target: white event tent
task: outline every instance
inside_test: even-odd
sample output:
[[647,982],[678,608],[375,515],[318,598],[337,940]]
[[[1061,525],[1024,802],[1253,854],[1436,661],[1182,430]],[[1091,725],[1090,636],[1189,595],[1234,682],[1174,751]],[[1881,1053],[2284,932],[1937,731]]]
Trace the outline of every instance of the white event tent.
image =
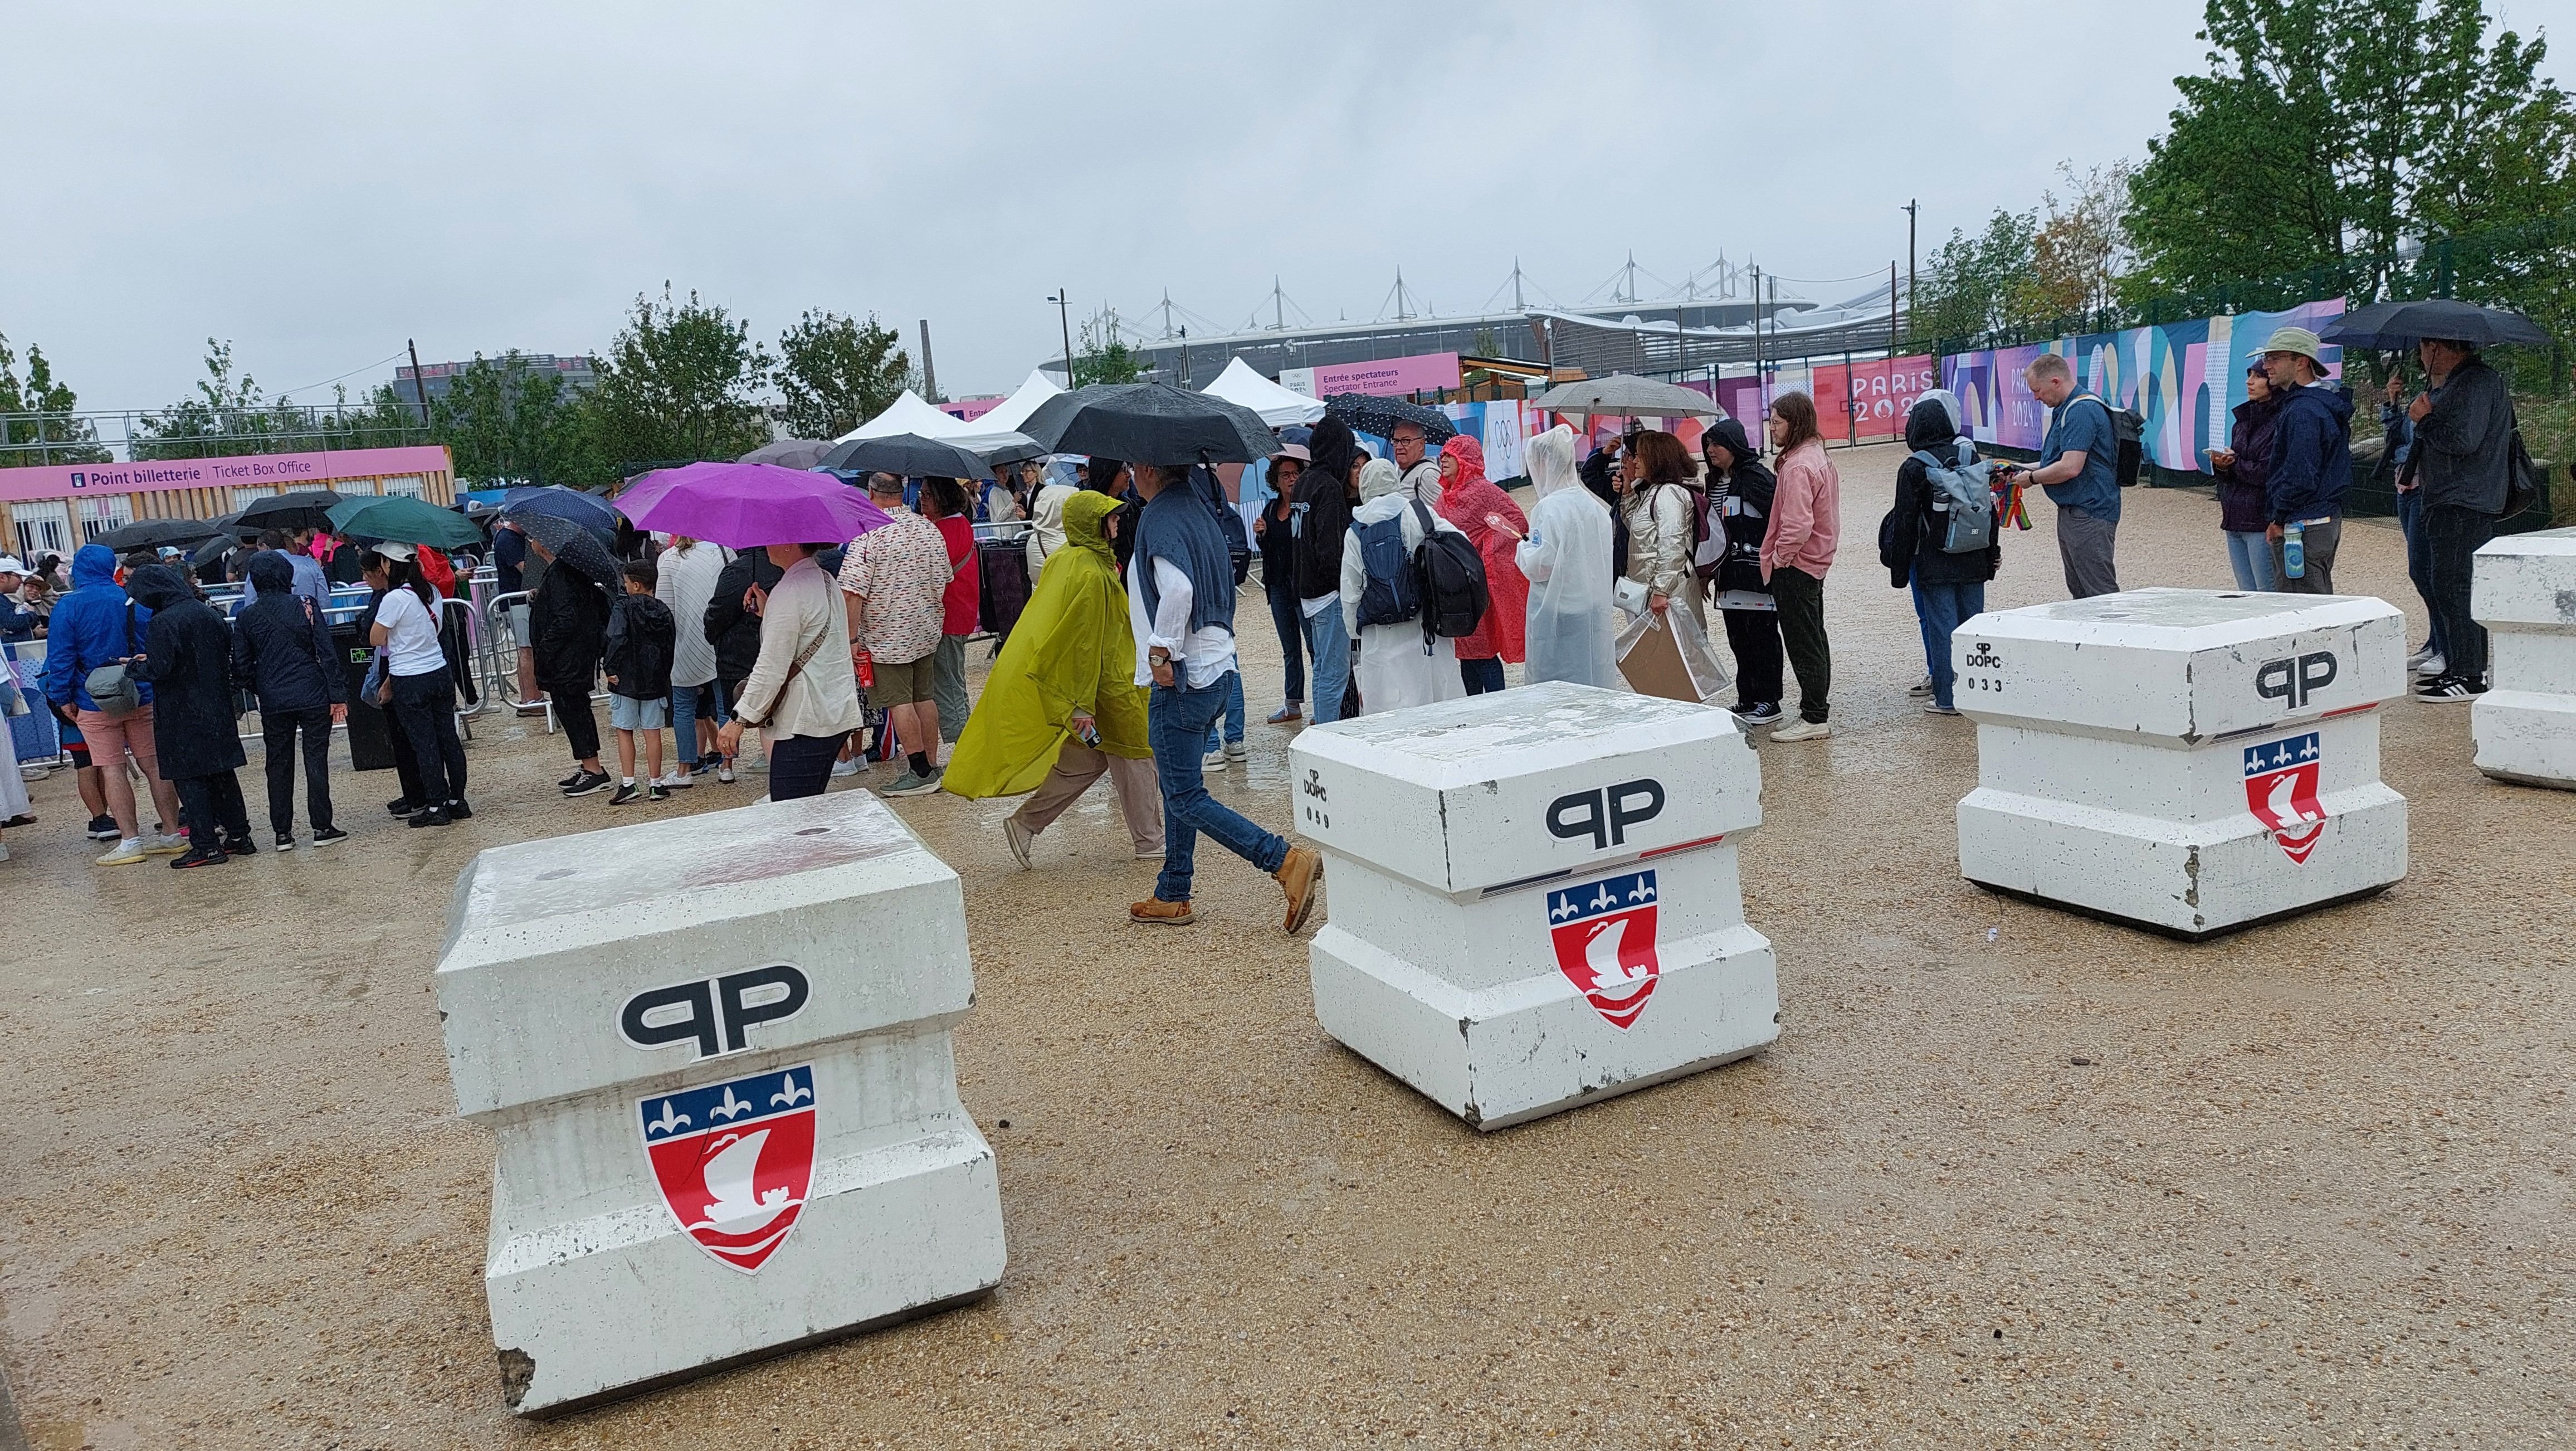
[[1002,403],[967,424],[976,433],[1016,432],[1034,411],[1047,400],[1065,390],[1052,383],[1041,371],[1033,370],[1024,383]]
[[1322,418],[1327,408],[1323,402],[1295,393],[1257,373],[1239,356],[1233,358],[1217,379],[1201,391],[1248,408],[1273,427],[1311,424]]
[[910,390],[906,390],[885,411],[833,441],[837,443],[859,439],[911,434],[926,438],[951,439],[991,431],[961,420],[930,405]]

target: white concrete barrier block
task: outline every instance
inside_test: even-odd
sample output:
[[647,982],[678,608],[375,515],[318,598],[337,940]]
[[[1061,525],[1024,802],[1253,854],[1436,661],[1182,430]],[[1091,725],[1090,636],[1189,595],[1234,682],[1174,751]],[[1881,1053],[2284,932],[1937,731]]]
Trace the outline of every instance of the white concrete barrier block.
[[2473,565],[2472,613],[2490,632],[2490,689],[2470,704],[2476,766],[2490,776],[2519,783],[2576,789],[2576,528],[2498,537],[2478,551]]
[[957,1097],[949,1035],[973,998],[960,883],[879,799],[852,791],[486,850],[461,877],[436,978],[459,1110],[493,1130],[498,1151],[486,1283],[507,1402],[521,1414],[556,1410],[974,1297],[999,1283],[1005,1254],[993,1154]]
[[1328,855],[1328,919],[1309,949],[1318,1020],[1338,1039],[1479,1128],[1499,1128],[1741,1057],[1777,1037],[1776,965],[1770,943],[1743,922],[1735,842],[1760,822],[1759,760],[1727,714],[1693,705],[1557,682],[1318,726],[1297,735],[1290,754],[1297,828]]
[[2379,779],[2377,705],[2405,692],[2403,615],[2379,599],[2152,589],[1977,615],[1952,637],[1960,708],[1978,724],[1980,785],[1957,808],[1962,875],[1984,886],[2194,939],[2383,889],[2406,874],[2406,802]]

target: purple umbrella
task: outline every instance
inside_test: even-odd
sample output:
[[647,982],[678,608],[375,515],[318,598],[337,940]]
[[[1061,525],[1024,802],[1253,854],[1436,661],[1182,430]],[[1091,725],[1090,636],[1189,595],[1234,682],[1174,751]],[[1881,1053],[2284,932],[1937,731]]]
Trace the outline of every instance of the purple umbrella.
[[646,474],[625,489],[615,502],[638,529],[690,536],[737,550],[791,543],[844,543],[890,521],[888,515],[855,489],[831,475],[762,464],[703,462]]

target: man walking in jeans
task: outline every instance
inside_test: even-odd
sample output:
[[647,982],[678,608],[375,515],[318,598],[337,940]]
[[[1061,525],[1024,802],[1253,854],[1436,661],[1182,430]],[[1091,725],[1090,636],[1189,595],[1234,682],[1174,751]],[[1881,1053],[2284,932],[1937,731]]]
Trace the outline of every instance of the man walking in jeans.
[[2070,365],[2062,355],[2042,352],[2024,371],[2032,394],[2052,412],[2039,454],[2042,462],[2023,473],[2024,482],[2040,485],[2057,509],[2057,534],[2067,586],[2073,599],[2118,592],[2114,552],[2122,503],[2116,475],[2117,445],[2109,405],[2090,395],[2077,395]]
[[1186,486],[1187,465],[1136,464],[1133,471],[1144,504],[1127,582],[1130,622],[1137,648],[1136,684],[1149,685],[1148,732],[1163,800],[1166,840],[1164,863],[1152,898],[1131,905],[1131,921],[1182,926],[1193,920],[1190,904],[1196,840],[1201,832],[1275,878],[1287,894],[1284,930],[1299,931],[1313,907],[1322,862],[1312,849],[1292,846],[1212,798],[1204,786],[1202,758],[1209,729],[1222,715],[1238,683],[1233,635],[1234,583],[1228,549],[1215,517]]
[[2417,345],[2432,388],[2414,400],[2407,411],[2415,426],[2416,465],[2424,500],[2424,531],[2429,552],[2430,602],[2445,651],[2444,673],[2417,686],[2416,698],[2439,702],[2469,701],[2487,689],[2488,633],[2470,614],[2473,556],[2495,533],[2509,493],[2510,440],[2517,424],[2505,380],[2465,342],[2427,339]]

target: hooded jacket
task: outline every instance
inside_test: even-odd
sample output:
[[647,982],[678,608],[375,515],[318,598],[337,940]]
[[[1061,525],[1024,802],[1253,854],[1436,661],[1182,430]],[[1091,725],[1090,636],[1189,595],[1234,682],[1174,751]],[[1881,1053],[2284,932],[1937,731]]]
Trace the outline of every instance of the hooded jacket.
[[[115,581],[116,557],[108,547],[94,543],[81,546],[72,560],[72,591],[56,602],[49,619],[43,690],[49,702],[95,711],[98,706],[84,688],[89,672],[142,650],[152,610],[134,601]],[[148,680],[137,680],[139,699],[145,706],[154,703],[155,692]],[[132,620],[130,640],[128,634],[129,606]]]
[[1759,559],[1775,500],[1777,478],[1749,442],[1741,423],[1728,417],[1710,424],[1706,433],[1725,445],[1735,463],[1722,479],[1710,472],[1706,488],[1708,505],[1723,528],[1725,547],[1711,582],[1717,591],[1768,594]]
[[2427,506],[2459,507],[2490,515],[2501,515],[2509,492],[2509,439],[2517,424],[2505,379],[2480,359],[2472,358],[2454,370],[2434,396],[2432,409],[2415,428],[2415,460]]
[[2235,459],[2229,467],[2218,472],[2218,494],[2222,509],[2222,530],[2233,533],[2261,533],[2270,521],[2266,488],[2276,448],[2279,406],[2277,394],[2258,401],[2250,399],[2234,408],[2230,444]]
[[588,693],[592,673],[604,646],[611,603],[605,591],[588,573],[574,567],[549,567],[530,601],[530,626],[537,678],[550,694]]
[[293,570],[284,555],[266,551],[252,561],[249,574],[262,593],[241,611],[233,624],[230,654],[234,678],[254,691],[263,715],[293,713],[346,702],[346,673],[338,664],[328,627],[303,596],[293,591]]
[[223,618],[196,596],[184,577],[167,566],[153,565],[134,570],[127,587],[137,603],[152,611],[140,674],[155,685],[153,728],[161,775],[174,780],[211,775],[243,766],[246,758],[237,733],[230,669],[231,645]]
[[2286,389],[2276,423],[2274,456],[2266,490],[2269,523],[2278,524],[2322,517],[2339,517],[2352,480],[2348,430],[2354,405],[2342,392],[2322,383]]
[[622,593],[613,604],[604,639],[601,663],[604,673],[615,678],[609,689],[616,696],[639,700],[668,700],[671,694],[671,680],[676,641],[676,620],[669,606],[651,594]]
[[1929,585],[1979,584],[1993,579],[1999,570],[2002,547],[2000,528],[1985,550],[1951,554],[1939,546],[1949,524],[1945,501],[1916,451],[1947,459],[1955,458],[1960,435],[1948,395],[1925,395],[1908,412],[1904,439],[1910,455],[1897,468],[1890,543],[1885,559],[1893,587],[1903,588],[1916,581]]
[[1102,753],[1133,759],[1149,759],[1146,689],[1133,683],[1135,656],[1126,596],[1103,524],[1120,506],[1105,494],[1072,494],[1062,511],[1066,545],[1051,554],[1025,610],[1004,643],[940,783],[945,791],[973,800],[1034,791],[1053,768],[1078,712],[1094,718]]
[[1356,442],[1346,422],[1328,416],[1316,425],[1308,445],[1313,459],[1298,481],[1292,513],[1296,538],[1295,561],[1296,594],[1303,600],[1339,594],[1343,551],[1353,510],[1349,495]]

